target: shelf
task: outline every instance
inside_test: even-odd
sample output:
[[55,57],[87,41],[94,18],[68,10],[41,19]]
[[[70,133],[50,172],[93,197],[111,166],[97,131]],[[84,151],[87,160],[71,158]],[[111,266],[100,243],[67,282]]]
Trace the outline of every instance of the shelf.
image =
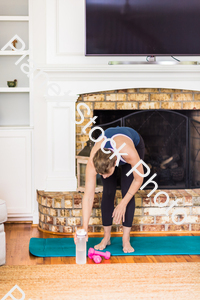
[[6,126],[0,125],[0,129],[1,131],[4,130],[33,130],[34,128],[33,126],[23,125],[9,125],[11,126],[5,125]]
[[[26,60],[30,57],[29,41],[30,35],[30,23],[31,17],[29,13],[31,12],[30,5],[31,0],[20,0],[16,1],[10,0],[0,0],[0,28],[1,34],[0,45],[0,64],[2,72],[0,74],[0,131],[15,128],[20,129],[25,129],[29,130],[31,124],[32,126],[32,109],[31,96],[30,79],[24,71],[20,68],[21,64],[21,59]],[[16,34],[19,36],[16,47],[17,49],[13,51],[10,46],[2,51],[1,50]],[[17,80],[17,87],[7,87],[7,81],[13,81],[15,77]],[[20,38],[22,39],[25,45],[24,50],[21,46]]]
[[21,51],[16,51],[18,50],[12,51],[8,50],[6,51],[0,51],[0,55],[4,55],[3,56],[7,55],[11,55],[15,56],[18,55],[22,55],[26,54],[29,55],[29,50]]
[[29,16],[0,16],[0,21],[29,21]]
[[7,93],[8,91],[8,93],[12,92],[10,93],[23,92],[30,92],[30,88],[28,87],[23,87],[25,88],[21,87],[10,88],[6,87],[0,87],[0,93]]

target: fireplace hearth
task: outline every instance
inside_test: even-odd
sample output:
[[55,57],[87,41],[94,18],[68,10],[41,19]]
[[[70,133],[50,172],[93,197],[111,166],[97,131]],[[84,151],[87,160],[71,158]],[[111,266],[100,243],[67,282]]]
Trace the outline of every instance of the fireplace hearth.
[[[127,126],[132,128],[139,132],[145,141],[145,156],[144,161],[148,164],[151,169],[149,177],[145,178],[145,183],[155,172],[157,175],[154,179],[160,188],[169,189],[175,189],[200,188],[200,123],[197,119],[193,117],[193,111],[189,110],[167,110],[157,109],[155,110],[141,110],[134,111],[126,110],[122,111],[98,110],[94,110],[94,116],[98,116],[95,126],[101,126],[104,130],[109,127],[123,126]],[[96,139],[100,135],[100,131],[94,131],[93,135]],[[153,187],[150,184],[145,188],[149,189]],[[118,188],[120,188],[120,181],[118,178]]]

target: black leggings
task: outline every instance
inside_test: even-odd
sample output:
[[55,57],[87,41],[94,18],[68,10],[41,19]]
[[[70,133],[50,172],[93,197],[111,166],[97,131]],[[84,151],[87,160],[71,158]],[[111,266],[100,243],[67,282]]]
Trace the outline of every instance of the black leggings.
[[[112,215],[114,208],[114,200],[116,191],[117,183],[117,178],[118,168],[121,168],[121,185],[122,197],[124,197],[129,189],[130,186],[133,180],[133,173],[132,173],[128,176],[126,176],[127,172],[132,168],[130,164],[126,163],[126,164],[116,167],[114,173],[109,177],[105,179],[101,176],[103,184],[103,191],[101,207],[102,217],[103,226],[111,226],[112,224]],[[126,208],[125,218],[125,222],[123,222],[123,226],[129,227],[133,226],[132,225],[135,209],[135,197],[133,196],[129,202]],[[140,135],[140,141],[136,148],[140,158],[144,159],[145,146],[142,138]]]

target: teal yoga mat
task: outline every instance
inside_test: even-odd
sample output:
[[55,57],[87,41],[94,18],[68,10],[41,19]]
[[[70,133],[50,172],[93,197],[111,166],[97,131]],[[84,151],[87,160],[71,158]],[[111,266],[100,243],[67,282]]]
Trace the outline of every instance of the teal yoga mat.
[[[112,256],[131,255],[196,255],[200,255],[200,236],[168,236],[166,237],[130,237],[131,244],[136,251],[133,253],[124,253],[122,249],[122,237],[111,237],[111,245],[106,247],[105,251],[110,251]],[[30,238],[29,249],[30,253],[35,256],[44,257],[56,257],[75,256],[75,246],[73,238]],[[88,238],[87,249],[92,248],[102,240],[102,238]]]

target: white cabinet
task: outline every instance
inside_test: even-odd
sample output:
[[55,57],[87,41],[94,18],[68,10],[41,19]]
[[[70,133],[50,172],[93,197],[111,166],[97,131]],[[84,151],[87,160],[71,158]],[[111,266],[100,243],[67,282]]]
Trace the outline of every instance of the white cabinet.
[[6,201],[8,212],[8,216],[10,220],[18,219],[25,220],[31,219],[32,213],[32,191],[31,160],[31,145],[32,133],[29,129],[25,130],[20,129],[20,130],[13,129],[11,130],[0,130],[0,135],[0,197]]

